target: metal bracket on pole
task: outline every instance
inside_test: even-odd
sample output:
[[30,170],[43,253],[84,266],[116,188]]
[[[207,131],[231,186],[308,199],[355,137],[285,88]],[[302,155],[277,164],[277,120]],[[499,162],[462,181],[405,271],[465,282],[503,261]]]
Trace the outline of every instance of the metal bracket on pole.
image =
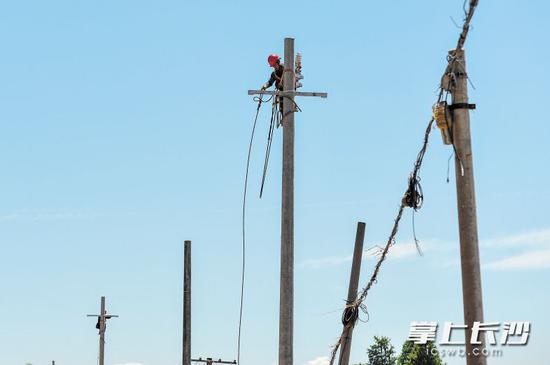
[[476,109],[476,104],[462,103],[454,103],[449,105],[449,109],[451,110],[460,109],[467,109],[472,110]]

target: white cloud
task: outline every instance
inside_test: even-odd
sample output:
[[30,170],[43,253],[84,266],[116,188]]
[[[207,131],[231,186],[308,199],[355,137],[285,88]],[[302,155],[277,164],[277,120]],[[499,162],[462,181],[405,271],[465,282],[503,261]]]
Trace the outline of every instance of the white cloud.
[[331,256],[322,258],[312,259],[308,259],[303,261],[298,266],[311,269],[318,269],[323,267],[334,266],[338,266],[347,262],[351,261],[352,257],[351,255],[349,256]]
[[[301,262],[298,266],[310,269],[316,269],[334,266],[339,266],[348,263],[352,261],[352,255],[348,255],[346,256],[330,256],[313,259],[307,259]],[[388,258],[398,259],[402,259],[419,255],[415,244],[411,242],[404,242],[402,243],[398,243],[391,247],[388,254]],[[384,248],[379,245],[372,245],[363,252],[363,260],[378,258]],[[431,249],[433,246],[433,241],[419,244],[423,252],[426,248]]]
[[329,363],[329,357],[327,356],[321,356],[308,361],[305,365],[328,365]]
[[[493,261],[483,265],[484,268],[494,270],[539,269],[550,268],[550,228],[543,228],[511,235],[481,240],[480,243],[482,247],[491,247],[491,253],[494,249],[511,250],[520,248],[531,248],[512,256],[513,251],[505,258]],[[352,255],[345,256],[331,256],[305,260],[300,263],[300,267],[311,269],[318,269],[328,267],[332,267],[349,264],[352,259]],[[391,247],[388,255],[388,259],[404,259],[419,256],[414,242],[408,241],[406,242],[398,242]],[[438,254],[448,250],[458,250],[459,242],[446,242],[432,239],[420,241],[420,247],[423,252],[432,252],[437,250]],[[382,246],[364,244],[369,248],[363,252],[363,260],[373,260],[380,256]],[[459,267],[458,258],[454,258],[442,267]]]
[[128,363],[124,363],[114,364],[117,365],[143,365],[142,363],[134,362],[130,362]]
[[[533,269],[543,269],[550,268],[550,249],[546,248],[550,245],[550,228],[544,228],[542,229],[529,231],[507,236],[485,240],[482,241],[481,244],[489,247],[500,247],[504,248],[523,247],[521,248],[530,247],[530,249],[514,255],[484,264],[484,268],[492,270],[510,270]],[[537,249],[532,247],[537,245]]]
[[520,254],[485,264],[485,268],[493,270],[503,270],[526,269],[539,269],[550,268],[550,249],[546,249],[542,250],[536,250],[524,252]]
[[518,234],[484,240],[481,243],[488,246],[512,246],[539,245],[543,244],[546,245],[550,245],[550,228],[544,228],[542,229],[525,232]]
[[[390,248],[389,254],[388,254],[390,258],[400,259],[419,255],[417,248],[415,244],[410,242],[405,243],[398,243]],[[430,245],[427,243],[423,243],[425,244],[420,243],[419,246],[422,252]]]

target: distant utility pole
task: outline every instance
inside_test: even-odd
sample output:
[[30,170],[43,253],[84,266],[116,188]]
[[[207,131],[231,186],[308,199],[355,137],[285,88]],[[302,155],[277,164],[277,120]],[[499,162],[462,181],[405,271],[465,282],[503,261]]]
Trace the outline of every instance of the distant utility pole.
[[[471,328],[475,321],[483,322],[483,310],[479,252],[475,194],[469,112],[474,106],[468,103],[467,78],[465,55],[462,49],[449,51],[450,59],[450,71],[452,78],[451,86],[453,118],[452,126],[453,132],[453,138],[456,150],[455,165],[459,228],[464,314],[465,324],[468,326],[466,330],[466,354],[473,354],[474,348],[478,348],[480,354],[485,345],[484,338],[481,338],[482,345],[471,345]],[[486,357],[469,355],[466,359],[468,365],[486,365]]]
[[105,339],[106,323],[107,319],[113,318],[117,318],[119,315],[107,315],[105,308],[105,297],[103,295],[101,299],[100,315],[92,315],[90,314],[86,317],[97,317],[98,321],[96,327],[99,331],[99,365],[104,365],[104,355]]
[[283,92],[275,91],[248,90],[248,95],[261,94],[277,95],[283,98],[283,118],[282,122],[283,132],[282,210],[281,227],[281,268],[280,291],[279,350],[279,365],[293,365],[293,333],[294,259],[294,138],[295,134],[294,119],[295,105],[294,96],[317,96],[327,98],[327,93],[305,92],[297,92],[295,87],[296,77],[294,69],[295,59],[293,38],[284,38],[284,59]]
[[219,360],[214,360],[211,358],[209,358],[203,359],[199,357],[198,359],[193,359],[190,361],[197,362],[202,362],[208,364],[206,365],[221,364],[233,364],[233,365],[237,364],[237,360],[229,361],[218,359]]
[[191,365],[191,241],[187,240],[184,243],[184,272],[183,295],[183,342],[182,365]]
[[183,297],[183,342],[182,365],[191,365],[191,362],[202,362],[208,365],[219,364],[230,364],[235,365],[237,364],[236,360],[230,361],[220,360],[222,359],[214,360],[211,358],[201,359],[203,358],[193,359],[191,357],[191,240],[184,240],[184,282],[183,286],[184,290]]
[[[346,304],[349,306],[354,303],[357,298],[357,293],[362,259],[365,230],[365,222],[358,222],[353,255],[347,300]],[[339,365],[348,365],[350,356],[352,336],[354,324],[358,314],[357,312],[351,312],[352,307],[346,307],[342,320],[344,327],[340,349]]]

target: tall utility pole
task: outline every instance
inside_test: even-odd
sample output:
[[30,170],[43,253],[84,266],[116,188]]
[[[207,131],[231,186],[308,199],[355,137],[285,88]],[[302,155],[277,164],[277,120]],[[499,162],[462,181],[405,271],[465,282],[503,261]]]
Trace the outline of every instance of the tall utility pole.
[[187,240],[184,243],[184,272],[183,295],[183,328],[182,365],[191,365],[191,241]]
[[294,58],[294,38],[284,38],[284,58],[283,91],[271,91],[249,90],[248,95],[262,94],[276,95],[283,98],[283,118],[282,122],[283,132],[283,156],[282,189],[281,242],[281,264],[280,297],[279,340],[279,365],[293,365],[293,327],[294,269],[294,115],[295,109],[294,96],[316,96],[326,98],[327,93],[309,92],[297,92],[295,83]]
[[482,337],[480,346],[471,343],[472,326],[475,321],[483,322],[483,310],[479,252],[473,165],[470,128],[469,110],[472,106],[468,102],[466,63],[463,49],[449,51],[451,63],[450,71],[454,77],[451,86],[453,118],[452,126],[453,132],[453,138],[456,150],[455,165],[459,227],[460,247],[464,313],[465,324],[467,325],[466,334],[467,365],[486,365],[486,356],[472,356],[475,347],[480,354],[485,345]]
[[[351,305],[357,298],[357,294],[362,258],[365,229],[365,222],[358,222],[353,255],[347,300],[346,304]],[[344,327],[340,349],[339,365],[348,365],[349,361],[354,323],[358,313],[354,312],[350,313],[348,307],[347,307],[344,313],[343,322]],[[353,318],[348,318],[349,315]]]
[[[293,365],[293,322],[294,274],[294,138],[295,134],[294,117],[294,95],[289,95],[283,102],[283,123],[282,192],[281,237],[280,302],[279,341],[279,365]],[[294,38],[284,38],[284,59],[285,71],[283,75],[283,91],[288,92],[295,91],[293,72],[286,71],[294,68]]]
[[100,314],[98,315],[86,315],[89,317],[97,317],[98,321],[96,327],[99,331],[99,365],[104,365],[104,359],[105,339],[106,323],[107,319],[114,318],[118,317],[118,315],[107,315],[105,307],[105,297],[103,296],[101,297]]

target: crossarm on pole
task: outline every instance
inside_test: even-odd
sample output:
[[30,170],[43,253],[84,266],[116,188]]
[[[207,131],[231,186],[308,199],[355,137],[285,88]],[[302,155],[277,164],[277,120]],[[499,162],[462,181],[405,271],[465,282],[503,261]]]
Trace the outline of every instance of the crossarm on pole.
[[308,92],[286,91],[277,91],[257,90],[248,90],[248,95],[270,95],[293,96],[309,96],[316,97],[327,98],[328,94],[323,92]]

